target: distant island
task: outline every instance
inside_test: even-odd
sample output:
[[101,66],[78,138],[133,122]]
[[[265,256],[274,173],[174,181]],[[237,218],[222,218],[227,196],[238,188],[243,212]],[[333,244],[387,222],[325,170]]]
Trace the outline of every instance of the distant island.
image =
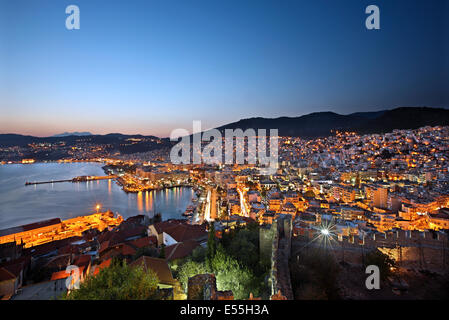
[[59,137],[76,136],[89,136],[93,134],[89,132],[65,132],[60,134],[54,135],[51,137]]

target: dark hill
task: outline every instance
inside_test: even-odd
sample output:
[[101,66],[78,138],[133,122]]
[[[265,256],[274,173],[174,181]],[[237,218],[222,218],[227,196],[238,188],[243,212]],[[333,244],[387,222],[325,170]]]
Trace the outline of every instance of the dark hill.
[[319,112],[297,117],[284,117],[271,119],[267,118],[255,118],[245,119],[219,127],[220,132],[226,129],[235,129],[239,128],[245,130],[249,128],[258,129],[278,129],[281,136],[297,136],[305,138],[312,138],[328,136],[332,130],[349,130],[361,133],[380,133],[389,132],[395,129],[414,129],[425,126],[449,125],[449,110],[441,108],[415,107],[403,107],[390,110],[375,112],[360,112],[347,115],[342,115],[331,112]]
[[[261,117],[245,119],[219,127],[222,132],[226,129],[240,129],[245,130],[250,128],[257,129],[278,129],[281,136],[296,136],[306,138],[312,138],[328,136],[332,130],[349,130],[361,133],[379,133],[390,132],[395,129],[414,129],[425,126],[449,125],[449,110],[441,108],[415,107],[404,107],[391,110],[372,112],[359,112],[347,115],[342,115],[332,112],[317,112],[298,117],[262,118]],[[152,136],[132,135],[125,135],[117,133],[113,133],[105,135],[94,135],[78,136],[74,135],[61,137],[37,137],[14,134],[0,134],[0,147],[20,146],[24,147],[31,143],[51,143],[64,142],[69,146],[77,143],[100,144],[110,145],[110,150],[118,150],[123,153],[144,152],[172,145],[168,138],[161,139]],[[128,143],[129,138],[139,138],[145,140],[139,143]]]

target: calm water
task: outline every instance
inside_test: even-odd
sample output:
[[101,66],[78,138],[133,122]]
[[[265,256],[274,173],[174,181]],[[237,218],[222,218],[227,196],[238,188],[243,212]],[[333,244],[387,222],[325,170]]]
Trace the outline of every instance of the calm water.
[[114,181],[106,180],[77,183],[61,183],[25,186],[25,181],[44,181],[70,179],[77,176],[90,175],[104,175],[101,164],[93,163],[44,163],[28,165],[0,165],[0,229],[16,226],[56,217],[65,219],[97,212],[95,208],[97,203],[101,204],[103,211],[107,209],[119,213],[125,218],[139,214],[146,214],[152,217],[155,211],[161,213],[164,220],[172,218],[180,218],[182,214],[190,203],[194,193],[191,188],[177,188],[158,191],[145,192],[137,194],[126,194]]

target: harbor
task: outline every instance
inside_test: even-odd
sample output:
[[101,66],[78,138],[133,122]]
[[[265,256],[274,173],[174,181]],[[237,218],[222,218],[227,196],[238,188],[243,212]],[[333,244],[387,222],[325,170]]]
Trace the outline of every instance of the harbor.
[[[0,182],[0,225],[2,229],[52,218],[59,217],[64,220],[84,215],[88,212],[95,212],[97,204],[114,212],[118,212],[125,218],[141,214],[151,217],[157,212],[161,212],[162,220],[183,218],[182,214],[191,203],[195,191],[191,188],[185,187],[148,191],[144,191],[140,193],[126,193],[114,179],[90,180],[84,183],[71,183],[74,177],[86,176],[93,177],[107,176],[111,179],[113,176],[104,174],[100,163],[36,163],[28,165],[16,164],[1,167]],[[50,183],[25,186],[25,181],[43,182],[50,181],[69,180],[65,183]]]
[[107,176],[82,176],[74,177],[73,179],[57,180],[46,181],[32,182],[25,182],[25,186],[32,185],[48,184],[59,183],[70,182],[74,183],[85,182],[101,180],[108,180],[115,179],[118,177],[114,175],[109,175]]

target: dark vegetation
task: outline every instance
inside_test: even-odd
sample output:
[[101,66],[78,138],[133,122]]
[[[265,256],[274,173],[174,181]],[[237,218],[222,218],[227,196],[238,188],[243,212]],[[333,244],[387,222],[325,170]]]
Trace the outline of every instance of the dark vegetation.
[[226,234],[219,240],[215,239],[214,232],[209,232],[209,236],[207,248],[197,248],[190,257],[179,263],[176,272],[176,276],[180,281],[186,291],[188,279],[196,274],[209,273],[215,274],[217,281],[217,290],[232,290],[234,295],[235,299],[247,299],[252,292],[256,296],[266,296],[267,287],[266,289],[265,279],[269,270],[269,264],[264,264],[260,262],[259,251],[259,230],[257,225],[248,225],[250,226],[237,228]]
[[384,280],[389,276],[391,275],[393,270],[396,266],[395,261],[388,256],[377,249],[375,250],[370,252],[365,256],[364,260],[365,268],[370,265],[374,265],[379,267],[380,275],[382,280]]
[[121,261],[114,259],[110,267],[102,269],[97,275],[88,277],[84,282],[80,284],[80,288],[72,291],[69,295],[63,298],[69,300],[146,300],[161,299],[160,294],[157,289],[158,281],[157,275],[149,269],[145,272],[142,267],[130,267],[125,261]]

